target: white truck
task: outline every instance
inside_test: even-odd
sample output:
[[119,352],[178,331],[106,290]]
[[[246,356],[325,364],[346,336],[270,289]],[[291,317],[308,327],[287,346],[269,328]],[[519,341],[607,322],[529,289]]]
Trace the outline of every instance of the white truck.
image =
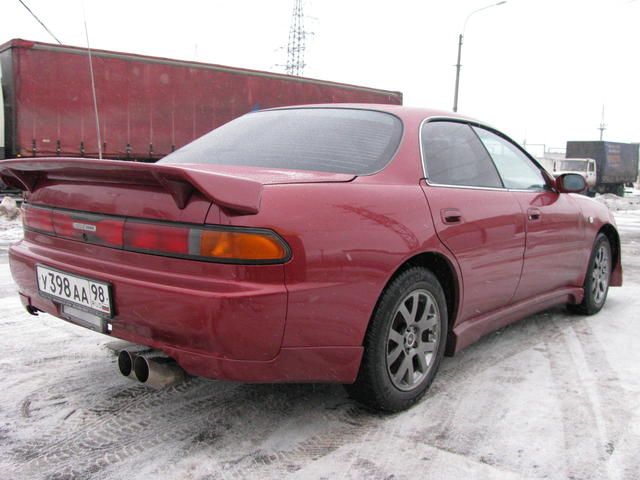
[[536,157],[539,163],[551,174],[555,177],[567,173],[575,173],[584,177],[588,186],[587,195],[593,196],[595,188],[597,184],[597,168],[596,161],[591,158],[565,158],[563,153],[563,156],[548,154],[541,157]]
[[597,183],[596,161],[591,158],[566,158],[564,159],[555,161],[553,174],[557,177],[562,174],[569,173],[576,173],[582,175],[585,179],[588,186],[591,189],[595,187]]

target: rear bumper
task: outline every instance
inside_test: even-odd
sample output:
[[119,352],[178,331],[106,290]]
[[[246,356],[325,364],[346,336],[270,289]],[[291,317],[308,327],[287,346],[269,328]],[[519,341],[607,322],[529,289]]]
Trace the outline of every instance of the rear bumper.
[[353,382],[357,373],[362,353],[362,347],[317,347],[281,348],[286,316],[287,296],[282,265],[243,266],[206,263],[128,252],[27,232],[23,241],[11,247],[9,254],[12,274],[19,288],[24,303],[62,319],[61,305],[38,294],[34,265],[41,264],[74,274],[108,282],[112,285],[114,309],[111,336],[159,349],[172,357],[190,374],[210,378],[255,382],[306,381]]
[[119,337],[132,342],[144,344],[163,351],[175,360],[186,371],[191,375],[208,378],[257,383],[277,383],[292,382],[307,383],[312,382],[353,383],[358,373],[363,352],[363,347],[290,347],[281,349],[274,359],[267,361],[259,361],[237,360],[183,350],[162,342],[154,342],[147,339],[125,334]]

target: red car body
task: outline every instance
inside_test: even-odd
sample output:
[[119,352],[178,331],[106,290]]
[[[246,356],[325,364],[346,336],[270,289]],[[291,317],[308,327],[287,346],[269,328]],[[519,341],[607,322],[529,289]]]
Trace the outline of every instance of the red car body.
[[[421,157],[420,129],[423,122],[437,118],[470,121],[454,114],[406,107],[347,105],[339,108],[367,108],[392,114],[403,122],[402,138],[392,160],[379,173],[364,175],[209,165],[134,164],[126,162],[70,159],[9,160],[0,163],[0,171],[5,181],[28,191],[29,205],[151,220],[269,229],[281,236],[291,251],[285,263],[258,265],[205,262],[132,252],[26,230],[24,240],[10,248],[10,266],[25,306],[63,318],[59,304],[38,294],[35,267],[39,264],[112,284],[115,316],[110,320],[111,336],[163,350],[193,376],[254,382],[354,382],[363,353],[363,339],[380,295],[395,273],[407,265],[425,265],[436,274],[447,295],[449,321],[448,354],[453,354],[487,333],[533,313],[558,304],[581,302],[589,257],[598,231],[608,234],[614,258],[610,285],[622,285],[619,241],[612,216],[606,207],[583,196],[555,191],[532,192],[430,185],[425,178]],[[195,188],[189,198],[181,194],[180,184]]]

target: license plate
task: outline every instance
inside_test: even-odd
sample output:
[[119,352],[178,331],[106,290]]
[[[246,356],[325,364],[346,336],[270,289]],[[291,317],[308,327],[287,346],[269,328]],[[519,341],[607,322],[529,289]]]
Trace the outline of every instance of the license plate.
[[62,316],[74,323],[101,333],[107,333],[107,326],[108,328],[107,320],[93,313],[88,312],[75,307],[64,304],[62,306]]
[[98,316],[102,318],[112,318],[111,288],[108,283],[64,272],[37,264],[36,268],[38,289],[41,295],[63,304],[71,306]]

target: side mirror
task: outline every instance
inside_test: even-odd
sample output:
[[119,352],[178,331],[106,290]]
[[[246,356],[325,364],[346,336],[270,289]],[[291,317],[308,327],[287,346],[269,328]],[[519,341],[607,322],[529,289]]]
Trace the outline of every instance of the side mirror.
[[586,181],[583,176],[578,174],[572,173],[568,173],[560,175],[556,179],[556,187],[559,192],[564,193],[579,193],[587,189],[587,185]]

